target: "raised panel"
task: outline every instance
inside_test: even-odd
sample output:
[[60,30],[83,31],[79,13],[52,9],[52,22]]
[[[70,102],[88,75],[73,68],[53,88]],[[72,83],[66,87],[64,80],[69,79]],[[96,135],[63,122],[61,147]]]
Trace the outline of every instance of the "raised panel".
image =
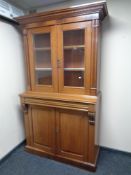
[[82,112],[66,110],[58,110],[57,115],[57,125],[58,129],[57,140],[57,154],[58,154],[67,158],[82,160],[86,160],[88,155],[87,156],[87,152],[88,146],[87,147],[88,141],[88,119],[87,114],[86,112]]
[[33,146],[46,152],[54,152],[55,146],[55,113],[54,109],[46,107],[41,107],[33,106],[31,112],[32,131],[32,142]]

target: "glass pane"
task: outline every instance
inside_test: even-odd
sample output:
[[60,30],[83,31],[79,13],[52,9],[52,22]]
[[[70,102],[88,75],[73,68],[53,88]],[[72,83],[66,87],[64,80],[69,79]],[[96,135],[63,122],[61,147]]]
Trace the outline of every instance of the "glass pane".
[[46,68],[51,68],[51,52],[49,51],[35,51],[35,59],[36,67],[38,67],[43,68],[41,67]]
[[84,35],[85,33],[84,29],[82,29],[80,30],[65,31],[63,32],[64,56],[64,85],[67,86],[83,87],[84,85],[84,70],[85,72],[84,63],[85,45]]
[[36,70],[36,83],[42,85],[50,85],[52,82],[52,71],[48,70],[42,71],[38,70],[37,72]]
[[68,31],[64,31],[64,46],[69,46],[72,45],[70,46],[75,45],[84,45],[84,30],[82,29],[78,30],[74,30]]
[[34,40],[35,48],[41,48],[46,47],[50,47],[50,33],[45,33],[43,34],[35,34],[34,36]]
[[64,67],[67,68],[84,68],[84,48],[75,49],[71,48],[73,49],[64,49]]
[[35,67],[36,83],[42,85],[51,85],[52,83],[52,73],[51,56],[51,50],[50,45],[51,47],[50,38],[50,33],[46,33],[42,34],[35,34],[34,37],[34,52],[35,58],[34,56]]
[[84,83],[84,72],[82,71],[64,71],[64,81],[65,79],[64,85],[67,86],[71,86],[82,87]]

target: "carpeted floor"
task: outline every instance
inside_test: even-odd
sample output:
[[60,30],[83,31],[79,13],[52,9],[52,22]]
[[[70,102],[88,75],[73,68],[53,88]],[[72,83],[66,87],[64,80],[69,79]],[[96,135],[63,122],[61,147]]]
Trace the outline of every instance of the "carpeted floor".
[[42,158],[38,156],[30,154],[24,151],[24,146],[20,147],[12,154],[1,164],[0,165],[0,175],[94,175],[131,175],[131,155],[127,155],[123,153],[116,152],[103,149],[104,150],[101,150],[100,158],[99,158],[97,171],[94,173],[81,169],[62,163],[44,158]]

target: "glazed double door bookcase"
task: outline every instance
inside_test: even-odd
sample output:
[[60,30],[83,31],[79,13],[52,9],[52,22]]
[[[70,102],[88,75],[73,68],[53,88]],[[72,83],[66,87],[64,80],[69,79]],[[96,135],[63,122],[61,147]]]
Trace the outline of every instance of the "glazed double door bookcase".
[[[90,83],[91,73],[90,68],[91,60],[91,29],[92,29],[91,25],[91,21],[86,22],[82,22],[69,24],[59,25],[54,26],[31,29],[28,32],[29,45],[30,65],[30,70],[32,90],[37,91],[52,92],[84,94],[90,94]],[[95,74],[92,75],[96,76]]]
[[99,87],[100,59],[99,54],[100,26],[101,22],[107,14],[106,2],[93,3],[94,4],[46,12],[15,18],[20,24],[23,29],[28,82],[28,86],[27,91],[20,95],[22,107],[23,106],[26,136],[26,150],[32,153],[48,157],[82,167],[95,171],[97,159],[99,152],[99,144],[98,140],[99,132],[99,109],[101,93]]

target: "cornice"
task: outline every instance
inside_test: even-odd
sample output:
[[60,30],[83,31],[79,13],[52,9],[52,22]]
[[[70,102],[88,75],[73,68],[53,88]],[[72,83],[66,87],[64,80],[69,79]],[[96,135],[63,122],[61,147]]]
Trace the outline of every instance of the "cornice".
[[38,13],[15,18],[15,20],[19,22],[22,25],[30,24],[33,23],[46,21],[57,20],[73,17],[81,16],[84,15],[99,14],[99,20],[103,20],[105,16],[109,15],[108,14],[106,2],[102,1],[104,2],[93,3],[95,4],[89,4],[82,6],[75,7],[63,9],[51,11]]

